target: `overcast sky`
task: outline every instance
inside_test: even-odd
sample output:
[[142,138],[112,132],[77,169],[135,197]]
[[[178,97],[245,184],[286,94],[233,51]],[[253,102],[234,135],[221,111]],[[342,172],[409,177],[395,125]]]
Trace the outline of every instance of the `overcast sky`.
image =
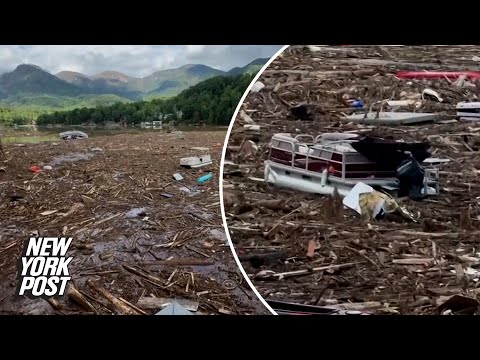
[[202,64],[223,70],[228,70],[237,66],[243,66],[257,58],[270,58],[282,47],[274,45],[0,45],[0,74],[11,71],[18,65],[24,63],[37,65],[54,74],[64,70],[75,71],[90,75],[109,70],[119,71],[128,75],[140,77],[162,69],[175,68],[187,64]]

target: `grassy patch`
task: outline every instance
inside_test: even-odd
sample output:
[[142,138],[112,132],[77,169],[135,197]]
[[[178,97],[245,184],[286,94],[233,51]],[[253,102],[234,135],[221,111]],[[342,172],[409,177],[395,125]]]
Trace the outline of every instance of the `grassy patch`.
[[6,144],[21,143],[32,143],[51,142],[58,141],[60,140],[58,135],[54,134],[49,134],[51,135],[46,135],[24,136],[10,136],[2,137],[2,143]]

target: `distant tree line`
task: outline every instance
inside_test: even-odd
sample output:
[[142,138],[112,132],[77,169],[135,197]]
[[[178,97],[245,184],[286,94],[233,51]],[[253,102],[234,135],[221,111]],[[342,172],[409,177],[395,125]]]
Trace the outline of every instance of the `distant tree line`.
[[93,108],[80,108],[69,111],[63,111],[40,115],[35,122],[39,125],[55,124],[68,125],[76,125],[92,123],[97,124],[103,124],[107,122],[116,122],[124,123],[129,125],[161,120],[186,122],[191,123],[203,123],[215,125],[224,125],[229,123],[234,111],[247,87],[253,79],[254,75],[247,74],[234,77],[226,77],[222,76],[211,78],[187,89],[176,96],[169,99],[155,99],[151,101],[144,101],[129,103],[119,103],[109,106],[100,106]]
[[10,107],[0,108],[0,124],[11,125],[15,124],[20,125],[29,125],[34,123],[34,119],[36,116],[35,112],[28,109]]

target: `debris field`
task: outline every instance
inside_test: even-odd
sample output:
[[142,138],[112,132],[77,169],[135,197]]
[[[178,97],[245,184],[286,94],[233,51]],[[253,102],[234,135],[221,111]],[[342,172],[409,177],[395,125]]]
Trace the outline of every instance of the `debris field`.
[[[266,301],[279,301],[373,314],[478,314],[477,296],[480,292],[480,145],[480,122],[457,120],[455,107],[458,102],[477,101],[480,94],[480,82],[475,78],[403,79],[394,76],[398,71],[480,71],[480,47],[476,46],[346,46],[340,47],[292,46],[274,61],[258,80],[264,85],[250,92],[240,110],[228,140],[223,179],[224,202],[228,228],[235,248],[245,270]],[[268,157],[272,134],[283,133],[316,135],[329,132],[346,132],[384,137],[390,136],[397,140],[430,142],[431,157],[443,159],[437,166],[440,176],[440,195],[417,201],[399,197],[396,202],[417,217],[417,222],[400,217],[364,220],[354,211],[343,206],[341,198],[315,195],[277,187],[264,182],[264,162]],[[412,100],[401,111],[436,113],[438,117],[435,123],[391,126],[358,124],[350,121],[345,116],[361,111],[352,106],[352,100],[363,103],[366,110],[378,111],[386,100]],[[421,96],[426,88],[438,93],[442,99]]]
[[[195,314],[258,314],[266,311],[244,280],[233,258],[222,226],[218,188],[218,169],[225,131],[188,131],[181,135],[159,131],[96,137],[52,143],[4,145],[0,170],[0,314],[154,314],[175,301]],[[58,299],[42,300],[16,296],[17,264],[24,242],[31,236],[64,236],[74,238],[67,254],[73,258],[69,266],[71,281],[64,296]],[[213,160],[213,164],[197,169],[179,167],[181,157],[200,155],[206,150]],[[213,176],[202,184],[197,184],[197,178],[211,172]]]

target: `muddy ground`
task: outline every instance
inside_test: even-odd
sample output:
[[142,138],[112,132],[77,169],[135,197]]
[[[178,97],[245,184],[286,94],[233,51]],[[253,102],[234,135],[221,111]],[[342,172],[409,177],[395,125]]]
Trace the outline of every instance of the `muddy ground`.
[[[0,314],[154,314],[164,307],[172,298],[186,300],[189,308],[200,314],[252,314],[265,313],[264,307],[255,297],[239,272],[226,241],[221,219],[218,190],[218,169],[225,133],[221,131],[187,131],[183,136],[159,132],[94,137],[89,139],[24,145],[13,144],[5,145],[0,171]],[[73,259],[69,267],[72,281],[67,295],[57,301],[35,300],[15,296],[17,281],[17,261],[24,242],[30,235],[49,236],[72,236],[73,240],[68,253]],[[192,147],[207,147],[214,161],[212,165],[198,169],[179,168],[179,159],[188,156],[201,155],[204,150],[191,150]],[[211,171],[214,177],[203,185],[196,185],[196,178]],[[30,168],[36,165],[53,167],[40,173],[33,173]],[[178,171],[185,179],[180,181],[173,180],[172,175]]]
[[[249,94],[237,118],[229,140],[223,185],[228,226],[234,245],[247,273],[265,299],[356,310],[374,314],[409,314],[476,313],[478,302],[457,297],[442,307],[451,296],[460,295],[475,299],[480,292],[480,246],[478,238],[480,234],[480,163],[479,148],[480,124],[455,120],[455,106],[458,101],[479,101],[480,81],[432,80],[402,80],[395,77],[396,72],[402,70],[480,70],[480,47],[343,47],[333,48],[300,46],[287,49],[258,79],[266,86],[258,92]],[[451,160],[440,165],[440,196],[418,201],[398,198],[398,203],[419,217],[417,222],[406,221],[400,217],[366,222],[336,199],[311,195],[268,185],[263,182],[263,161],[268,157],[268,145],[272,135],[281,132],[314,134],[345,131],[383,136],[390,135],[396,139],[430,141],[432,156]],[[358,125],[345,120],[344,115],[354,113],[348,100],[361,99],[367,108],[382,100],[416,100],[416,112],[437,112],[440,116],[435,124],[390,127]],[[298,120],[289,108],[303,103],[308,104],[307,111],[312,117],[312,121]],[[435,89],[443,99],[443,103],[432,99],[422,100],[421,93],[426,88]],[[259,125],[261,129],[249,128],[244,126]],[[397,111],[413,111],[412,107]]]

